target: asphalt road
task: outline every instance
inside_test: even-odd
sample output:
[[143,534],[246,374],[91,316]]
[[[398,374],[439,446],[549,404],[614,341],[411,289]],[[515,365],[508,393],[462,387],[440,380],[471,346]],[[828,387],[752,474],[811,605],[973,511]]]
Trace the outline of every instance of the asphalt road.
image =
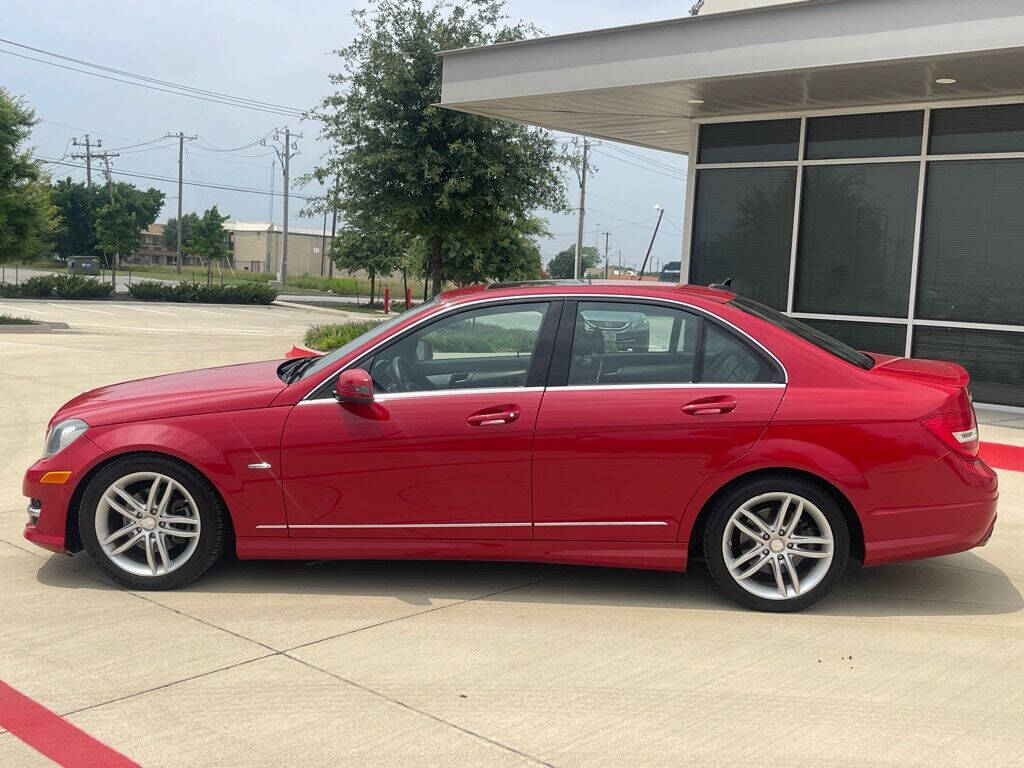
[[[41,319],[68,321],[71,331],[0,338],[0,678],[143,766],[697,766],[1020,766],[1024,756],[1024,474],[1003,472],[1000,521],[989,545],[973,552],[925,561],[850,572],[830,599],[803,614],[773,615],[744,611],[721,597],[702,568],[680,574],[544,565],[395,562],[226,562],[191,587],[177,592],[134,593],[111,586],[83,556],[49,555],[21,539],[25,501],[20,494],[21,473],[40,453],[46,420],[59,405],[82,390],[116,381],[177,370],[281,356],[310,324],[339,313],[283,308],[0,301]],[[0,732],[0,766],[52,765],[11,733]],[[983,439],[1021,442],[1022,432],[995,425],[983,427]]]

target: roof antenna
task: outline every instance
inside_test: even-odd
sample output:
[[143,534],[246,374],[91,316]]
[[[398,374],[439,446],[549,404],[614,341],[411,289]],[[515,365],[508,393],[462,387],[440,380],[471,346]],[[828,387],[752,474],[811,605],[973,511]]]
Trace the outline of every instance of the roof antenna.
[[720,283],[711,283],[708,287],[713,289],[726,290],[731,290],[732,280],[731,276]]

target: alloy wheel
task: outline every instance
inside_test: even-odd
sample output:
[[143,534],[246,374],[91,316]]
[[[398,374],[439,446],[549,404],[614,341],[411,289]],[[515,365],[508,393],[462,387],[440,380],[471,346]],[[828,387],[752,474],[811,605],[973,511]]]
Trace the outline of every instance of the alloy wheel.
[[95,530],[100,547],[108,559],[124,572],[139,576],[155,577],[165,575],[181,567],[192,557],[200,540],[201,524],[198,505],[185,487],[173,478],[157,472],[146,471],[128,474],[111,483],[101,496],[95,512]]
[[752,595],[771,600],[788,600],[809,593],[823,580],[831,565],[835,544],[833,531],[822,511],[809,500],[793,493],[772,492],[759,495],[744,502],[731,515],[725,527],[722,542],[722,552],[728,573],[737,584]]

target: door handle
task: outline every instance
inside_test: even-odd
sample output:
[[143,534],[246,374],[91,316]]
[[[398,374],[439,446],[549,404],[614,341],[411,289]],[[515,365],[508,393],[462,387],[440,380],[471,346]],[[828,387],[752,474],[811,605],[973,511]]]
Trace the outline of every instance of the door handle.
[[683,405],[681,410],[686,414],[698,416],[701,415],[720,415],[729,413],[735,410],[737,406],[737,401],[732,396],[726,395],[718,395],[697,399]]
[[476,426],[488,426],[506,424],[516,421],[520,416],[520,407],[517,405],[503,405],[495,407],[484,409],[468,416],[466,421],[469,425]]

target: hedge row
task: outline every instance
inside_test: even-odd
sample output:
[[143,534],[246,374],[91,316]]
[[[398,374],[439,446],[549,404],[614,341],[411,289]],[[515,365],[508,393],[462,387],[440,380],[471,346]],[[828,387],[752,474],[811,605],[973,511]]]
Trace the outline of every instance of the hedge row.
[[205,303],[244,304],[271,304],[277,296],[277,290],[265,283],[257,282],[249,282],[232,285],[208,285],[190,282],[169,283],[152,281],[140,281],[129,286],[129,292],[133,299],[144,301],[190,302]]
[[329,352],[345,344],[379,324],[373,321],[366,321],[312,326],[306,332],[304,339],[304,345],[308,348],[324,352]]
[[80,275],[58,274],[32,276],[19,284],[0,284],[0,297],[11,298],[38,298],[55,297],[65,299],[87,299],[108,298],[113,290],[113,285]]

